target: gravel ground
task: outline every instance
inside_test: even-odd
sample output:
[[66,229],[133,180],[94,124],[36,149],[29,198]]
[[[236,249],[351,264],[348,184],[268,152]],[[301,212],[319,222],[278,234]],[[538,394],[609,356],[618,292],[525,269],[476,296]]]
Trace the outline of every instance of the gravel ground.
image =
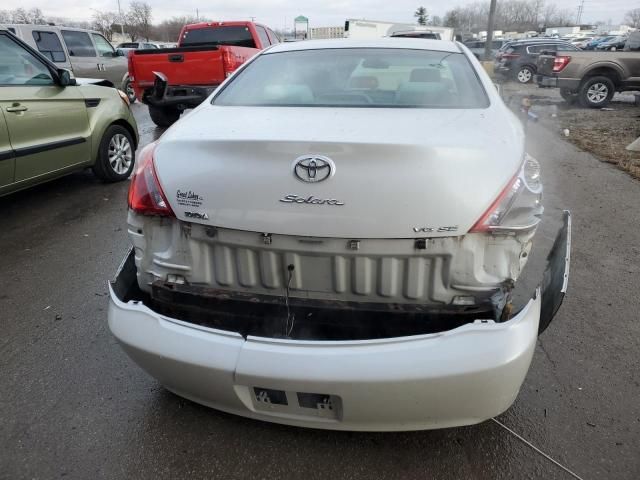
[[613,103],[607,109],[587,109],[576,106],[570,106],[560,97],[558,89],[543,89],[533,85],[520,85],[514,82],[503,83],[502,91],[505,101],[517,109],[523,97],[528,97],[531,101],[531,112],[536,114],[543,125],[553,130],[581,149],[592,153],[602,160],[613,164],[635,177],[640,179],[640,152],[633,152],[626,150],[626,146],[640,137],[640,108],[634,104],[635,97],[629,93],[615,95]]

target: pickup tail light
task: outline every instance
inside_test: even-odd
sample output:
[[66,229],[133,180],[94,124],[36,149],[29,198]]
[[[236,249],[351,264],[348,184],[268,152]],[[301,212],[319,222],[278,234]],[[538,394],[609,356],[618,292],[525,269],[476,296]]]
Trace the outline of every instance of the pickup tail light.
[[554,60],[553,68],[553,72],[557,73],[561,71],[569,64],[571,60],[571,56],[556,56]]
[[143,148],[138,157],[138,163],[130,184],[128,196],[128,204],[130,209],[137,213],[144,215],[175,217],[175,215],[171,208],[161,187],[156,173],[153,156],[156,145],[155,142]]
[[224,49],[222,53],[222,60],[225,77],[228,77],[243,63],[229,50]]

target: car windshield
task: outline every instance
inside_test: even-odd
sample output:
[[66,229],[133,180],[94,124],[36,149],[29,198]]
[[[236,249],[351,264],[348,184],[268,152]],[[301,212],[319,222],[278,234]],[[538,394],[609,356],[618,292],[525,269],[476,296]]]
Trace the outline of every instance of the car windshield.
[[435,108],[486,108],[490,102],[476,72],[466,57],[461,53],[408,49],[346,48],[296,51],[266,54],[259,57],[242,71],[212,100],[215,105],[238,106],[313,106]]

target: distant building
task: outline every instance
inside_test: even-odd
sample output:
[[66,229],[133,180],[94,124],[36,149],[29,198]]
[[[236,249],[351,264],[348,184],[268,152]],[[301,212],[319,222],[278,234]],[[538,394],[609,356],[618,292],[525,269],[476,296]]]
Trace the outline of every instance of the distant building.
[[340,38],[344,38],[345,31],[344,26],[335,26],[333,27],[314,27],[309,30],[311,39],[325,39]]
[[603,35],[607,34],[612,35],[625,35],[635,30],[635,29],[627,25],[598,25],[596,28],[596,33]]

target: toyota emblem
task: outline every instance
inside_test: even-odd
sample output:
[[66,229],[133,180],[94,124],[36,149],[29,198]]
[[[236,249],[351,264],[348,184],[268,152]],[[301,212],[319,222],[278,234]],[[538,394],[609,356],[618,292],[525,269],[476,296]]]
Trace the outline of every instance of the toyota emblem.
[[335,165],[332,160],[327,157],[318,155],[307,155],[299,157],[294,161],[293,170],[295,177],[304,182],[309,183],[317,183],[325,180],[335,173]]

